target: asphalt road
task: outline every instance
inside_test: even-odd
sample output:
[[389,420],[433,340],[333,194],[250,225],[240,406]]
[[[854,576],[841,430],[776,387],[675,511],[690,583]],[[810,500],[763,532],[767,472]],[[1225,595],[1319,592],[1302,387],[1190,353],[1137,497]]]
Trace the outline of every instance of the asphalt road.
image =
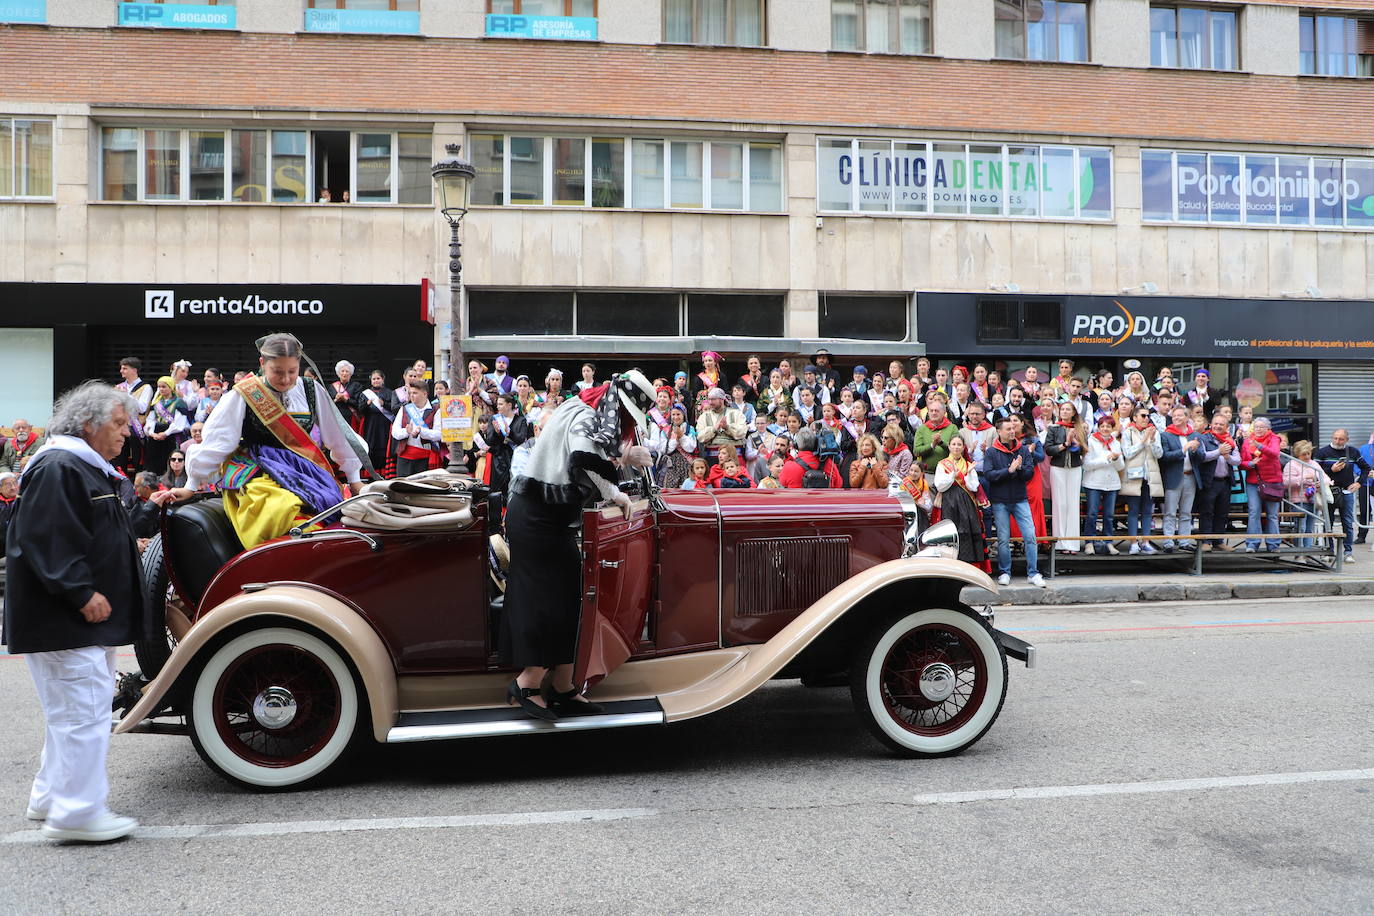
[[[958,758],[921,761],[892,758],[860,728],[845,689],[808,690],[784,681],[715,716],[663,728],[383,748],[369,755],[332,788],[261,796],[229,787],[209,772],[184,737],[131,735],[113,739],[112,806],[157,830],[104,848],[36,843],[22,814],[40,743],[40,719],[24,662],[0,655],[0,800],[0,913],[294,912],[859,913],[873,912],[1374,913],[1374,599],[1354,598],[999,611],[998,623],[1041,646],[1040,668],[1013,668],[1006,708],[986,738]],[[219,835],[201,825],[239,825]]]

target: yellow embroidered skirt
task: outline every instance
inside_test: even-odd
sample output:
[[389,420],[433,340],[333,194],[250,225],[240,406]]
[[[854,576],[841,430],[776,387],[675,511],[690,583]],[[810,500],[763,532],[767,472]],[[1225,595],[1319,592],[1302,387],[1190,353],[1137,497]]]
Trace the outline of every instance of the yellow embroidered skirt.
[[304,513],[302,500],[292,492],[280,486],[264,471],[259,471],[238,490],[224,490],[223,497],[226,512],[244,548],[248,549],[285,534],[299,521],[310,517]]

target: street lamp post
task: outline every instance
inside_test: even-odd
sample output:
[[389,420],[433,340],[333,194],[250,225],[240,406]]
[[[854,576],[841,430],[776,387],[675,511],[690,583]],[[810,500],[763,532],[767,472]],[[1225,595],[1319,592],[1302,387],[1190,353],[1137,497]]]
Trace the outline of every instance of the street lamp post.
[[[461,243],[459,233],[460,223],[467,211],[469,186],[476,173],[475,166],[460,156],[461,144],[447,144],[445,148],[448,156],[432,166],[432,178],[437,186],[441,211],[451,230],[449,249],[450,336],[449,347],[450,358],[449,377],[451,394],[462,394],[466,386],[465,372],[466,368],[462,351],[461,290]],[[453,473],[467,472],[466,459],[457,442],[450,445],[448,470]]]

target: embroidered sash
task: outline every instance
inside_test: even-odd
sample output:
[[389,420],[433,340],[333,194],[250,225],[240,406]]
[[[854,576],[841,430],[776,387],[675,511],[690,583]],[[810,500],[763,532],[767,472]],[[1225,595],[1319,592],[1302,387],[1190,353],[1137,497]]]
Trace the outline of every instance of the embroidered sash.
[[334,471],[328,460],[315,442],[271,392],[266,384],[258,375],[248,375],[236,385],[235,389],[264,426],[280,441],[283,447],[322,469],[330,479],[334,479]]

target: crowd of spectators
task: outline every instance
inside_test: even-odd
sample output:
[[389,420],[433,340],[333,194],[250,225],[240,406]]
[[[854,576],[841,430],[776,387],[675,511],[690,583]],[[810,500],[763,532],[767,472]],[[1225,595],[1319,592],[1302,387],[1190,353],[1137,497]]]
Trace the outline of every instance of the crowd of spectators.
[[[1050,551],[1149,554],[1199,549],[1261,551],[1278,549],[1281,500],[1311,510],[1327,505],[1342,521],[1346,559],[1353,559],[1357,494],[1371,483],[1374,444],[1356,450],[1343,429],[1321,448],[1272,430],[1269,421],[1213,386],[1205,368],[1181,386],[1167,367],[1153,381],[1132,370],[1118,386],[1110,370],[1087,371],[1068,359],[1059,361],[1057,374],[1044,379],[1033,364],[1013,373],[996,363],[944,366],[924,357],[874,370],[859,364],[842,375],[824,349],[804,361],[781,359],[773,366],[752,355],[733,374],[718,353],[702,352],[699,371],[659,378],[646,443],[654,458],[653,479],[664,488],[847,488],[909,493],[928,521],[949,517],[961,528],[961,556],[1009,580],[1012,539],[1026,556],[1029,578],[1038,585]],[[549,415],[566,399],[599,382],[595,364],[582,364],[578,381],[566,386],[558,368],[533,376],[513,373],[508,357],[497,356],[491,368],[480,359],[469,359],[461,391],[430,380],[427,363],[417,359],[394,389],[379,369],[360,379],[351,362],[337,362],[331,379],[318,379],[381,477],[407,475],[447,463],[438,417],[440,398],[450,393],[472,395],[476,427],[467,467],[499,497],[519,475]],[[117,464],[133,483],[135,520],[142,534],[156,528],[156,512],[141,510],[151,492],[185,485],[186,450],[193,448],[226,390],[248,374],[209,368],[192,377],[190,363],[180,359],[155,379],[144,379],[142,361],[134,356],[121,361],[119,388],[134,396],[142,412]],[[0,451],[0,517],[13,496],[16,475],[43,441],[20,419]],[[1227,533],[1233,499],[1246,505],[1246,538],[1240,545],[1190,536]],[[1310,535],[1319,521],[1312,510],[1295,518],[1296,535]]]

